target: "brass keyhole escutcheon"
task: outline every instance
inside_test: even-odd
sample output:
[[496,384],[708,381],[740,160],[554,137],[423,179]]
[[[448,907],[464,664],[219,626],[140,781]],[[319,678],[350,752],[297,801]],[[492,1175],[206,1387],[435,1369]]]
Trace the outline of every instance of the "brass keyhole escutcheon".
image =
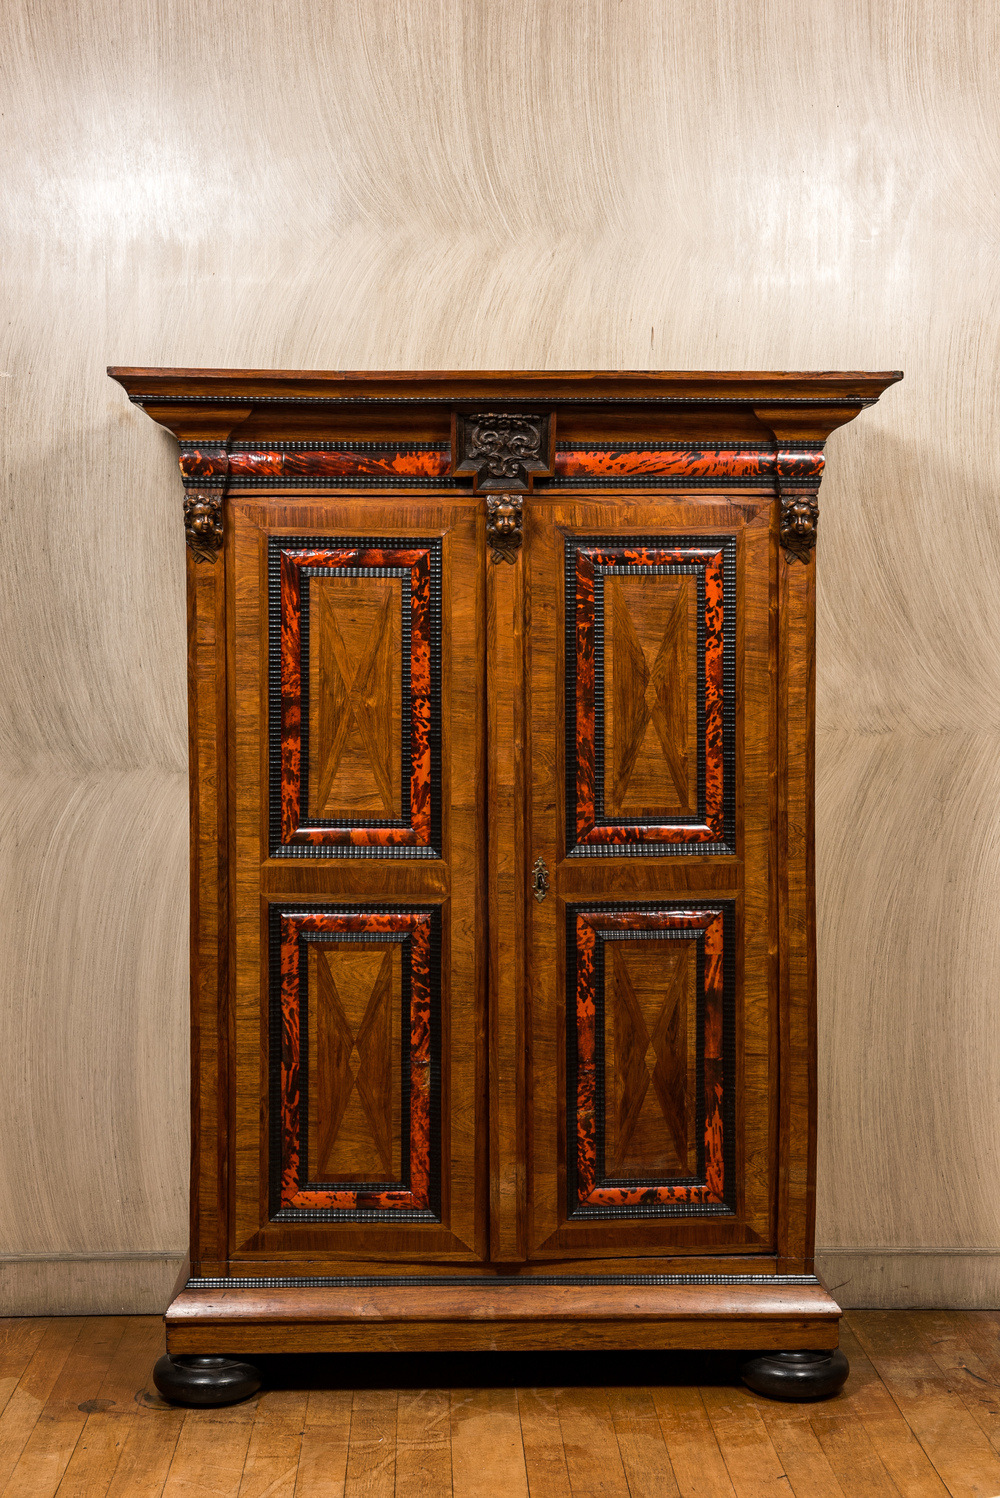
[[533,867],[532,888],[536,899],[540,904],[545,898],[549,891],[549,884],[548,871],[545,863],[542,858],[538,856]]

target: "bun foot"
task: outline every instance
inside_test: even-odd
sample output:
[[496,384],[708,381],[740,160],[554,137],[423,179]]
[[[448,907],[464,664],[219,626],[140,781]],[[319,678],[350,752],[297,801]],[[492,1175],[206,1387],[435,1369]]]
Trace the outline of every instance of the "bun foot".
[[849,1363],[844,1353],[838,1349],[830,1351],[783,1351],[759,1355],[747,1361],[740,1370],[743,1381],[756,1392],[778,1400],[801,1401],[827,1398],[840,1391],[849,1373]]
[[173,1356],[166,1354],[156,1362],[153,1372],[153,1381],[160,1394],[172,1402],[195,1406],[212,1406],[233,1403],[247,1398],[260,1388],[261,1376],[255,1367],[238,1359],[220,1355],[193,1355]]

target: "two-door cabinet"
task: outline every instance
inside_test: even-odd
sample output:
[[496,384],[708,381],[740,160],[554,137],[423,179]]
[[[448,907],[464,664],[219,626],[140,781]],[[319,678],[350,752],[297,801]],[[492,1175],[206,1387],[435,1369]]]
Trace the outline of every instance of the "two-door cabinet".
[[492,373],[354,374],[113,368],[110,373],[179,443],[188,554],[192,890],[192,1206],[190,1275],[170,1305],[159,1386],[173,1398],[219,1402],[255,1388],[254,1353],[396,1349],[743,1348],[765,1353],[744,1374],[757,1387],[802,1398],[839,1388],[838,1307],[814,1275],[815,1047],[813,732],[815,553],[825,441],[899,374]]

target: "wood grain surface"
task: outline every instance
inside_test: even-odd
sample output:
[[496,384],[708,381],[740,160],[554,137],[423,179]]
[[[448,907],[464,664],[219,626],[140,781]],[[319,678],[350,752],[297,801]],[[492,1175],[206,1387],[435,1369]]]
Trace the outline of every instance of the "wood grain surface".
[[[831,442],[818,552],[817,810],[820,1085],[818,1244],[841,1249],[1000,1250],[996,907],[1000,896],[995,827],[1000,778],[998,439],[995,60],[1000,14],[986,1],[906,0],[697,4],[692,0],[405,0],[243,5],[224,13],[179,0],[86,0],[74,6],[10,0],[0,50],[8,195],[3,230],[5,431],[2,865],[3,963],[0,1205],[9,1307],[24,1309],[33,1255],[183,1251],[187,1230],[187,831],[183,544],[175,449],[103,374],[106,364],[270,368],[905,368],[907,380]],[[915,1256],[895,1255],[860,1294],[911,1297]],[[997,1304],[1000,1258],[976,1257],[979,1304]],[[69,1308],[93,1309],[79,1265]]]
[[738,1355],[643,1353],[370,1355],[260,1359],[265,1381],[259,1395],[229,1408],[183,1409],[169,1405],[153,1388],[150,1371],[163,1345],[162,1323],[149,1316],[10,1320],[0,1323],[0,1492],[10,1498],[299,1498],[609,1498],[990,1498],[1000,1490],[1000,1433],[992,1390],[997,1376],[997,1314],[853,1312],[845,1337],[853,1368],[842,1394],[828,1401],[790,1406],[754,1394],[738,1384]]

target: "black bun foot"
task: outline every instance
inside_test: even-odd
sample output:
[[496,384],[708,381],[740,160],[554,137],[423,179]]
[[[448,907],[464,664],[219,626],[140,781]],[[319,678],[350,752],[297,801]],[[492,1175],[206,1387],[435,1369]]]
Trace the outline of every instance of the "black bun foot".
[[233,1403],[247,1398],[259,1389],[262,1380],[258,1370],[250,1364],[231,1357],[210,1355],[173,1356],[166,1354],[155,1363],[153,1378],[156,1388],[167,1399],[176,1403],[195,1406],[212,1406]]
[[801,1401],[827,1398],[840,1391],[849,1373],[849,1363],[844,1353],[838,1349],[830,1351],[785,1351],[759,1355],[746,1362],[740,1370],[743,1381],[756,1392],[778,1400]]

